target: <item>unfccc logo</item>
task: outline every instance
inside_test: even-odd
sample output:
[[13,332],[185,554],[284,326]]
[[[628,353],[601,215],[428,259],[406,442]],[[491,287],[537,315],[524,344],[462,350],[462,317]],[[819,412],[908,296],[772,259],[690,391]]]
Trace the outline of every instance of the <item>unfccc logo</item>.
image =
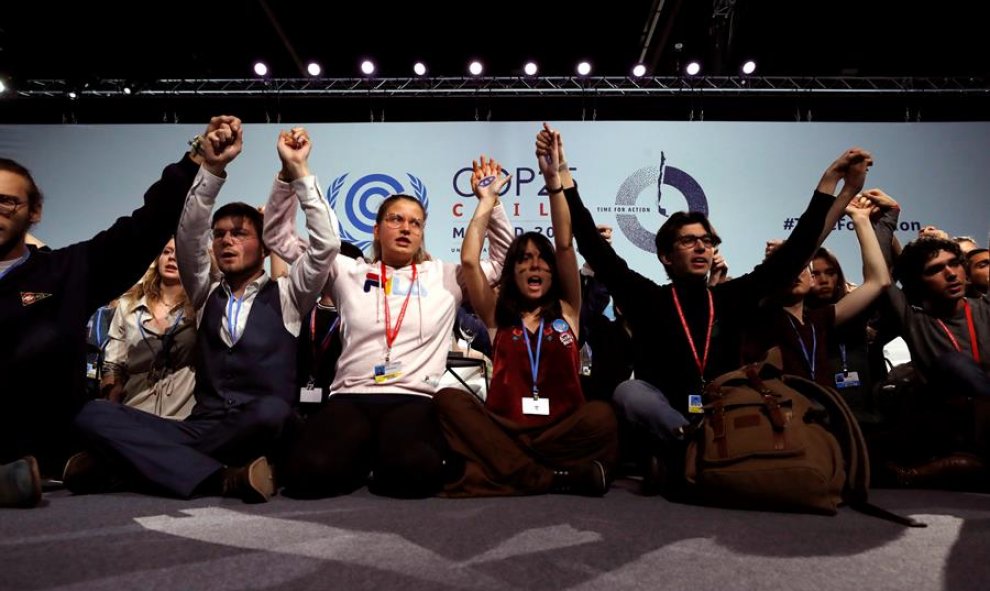
[[[640,222],[640,214],[653,211],[653,207],[636,205],[643,190],[650,189],[654,191],[656,212],[665,218],[669,215],[663,204],[664,187],[670,187],[679,191],[685,200],[689,211],[697,211],[708,215],[707,199],[699,183],[683,170],[665,164],[665,154],[661,152],[660,166],[641,168],[628,177],[621,185],[616,196],[615,207],[617,224],[627,239],[642,250],[656,254],[655,239],[656,231],[648,231]],[[655,226],[658,229],[662,223]]]
[[[372,241],[375,219],[379,205],[388,196],[399,193],[410,194],[396,178],[385,174],[375,173],[358,178],[347,190],[343,198],[343,212],[337,205],[340,195],[344,188],[346,179],[350,173],[346,173],[332,180],[328,200],[330,206],[338,215],[340,222],[340,233],[343,240],[354,244],[364,251]],[[418,177],[407,173],[413,195],[420,201],[424,209],[428,212],[429,204],[426,187]]]

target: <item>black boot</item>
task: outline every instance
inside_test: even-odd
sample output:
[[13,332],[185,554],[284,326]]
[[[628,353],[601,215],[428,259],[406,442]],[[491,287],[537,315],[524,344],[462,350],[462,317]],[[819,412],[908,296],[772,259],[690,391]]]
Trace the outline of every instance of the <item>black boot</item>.
[[31,508],[37,506],[41,499],[41,481],[37,463],[34,457],[26,456],[21,459],[11,463],[0,466],[0,507],[8,507]]
[[550,492],[566,494],[601,497],[606,493],[609,487],[608,475],[605,467],[602,462],[595,460],[564,469],[554,469],[553,474],[553,479]]

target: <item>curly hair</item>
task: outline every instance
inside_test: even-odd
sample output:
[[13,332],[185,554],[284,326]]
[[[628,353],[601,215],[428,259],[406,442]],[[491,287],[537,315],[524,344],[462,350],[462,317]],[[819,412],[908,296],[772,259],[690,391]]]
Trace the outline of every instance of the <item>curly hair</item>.
[[940,251],[945,251],[950,253],[961,260],[964,260],[960,247],[956,242],[946,239],[931,237],[922,237],[911,242],[904,247],[893,268],[893,278],[901,283],[902,289],[910,301],[917,303],[924,299],[923,273],[926,263],[936,257]]

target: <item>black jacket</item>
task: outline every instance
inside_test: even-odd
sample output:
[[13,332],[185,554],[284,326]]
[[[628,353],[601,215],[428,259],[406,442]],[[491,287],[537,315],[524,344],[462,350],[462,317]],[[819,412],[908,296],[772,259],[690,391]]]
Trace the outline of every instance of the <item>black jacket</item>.
[[161,178],[146,191],[144,205],[89,240],[47,252],[30,247],[30,258],[0,279],[0,464],[28,454],[38,456],[43,474],[60,475],[63,461],[73,449],[71,421],[85,399],[86,323],[95,310],[121,294],[138,280],[175,232],[184,201],[199,168],[187,155],[179,162],[165,167]]

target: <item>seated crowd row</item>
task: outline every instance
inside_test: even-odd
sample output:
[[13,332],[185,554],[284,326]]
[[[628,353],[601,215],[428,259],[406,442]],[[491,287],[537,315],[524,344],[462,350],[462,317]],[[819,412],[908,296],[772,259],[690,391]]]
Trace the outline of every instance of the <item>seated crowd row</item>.
[[[549,200],[554,239],[531,231],[515,237],[498,196],[508,179],[497,162],[483,156],[473,163],[471,185],[479,201],[464,237],[459,265],[436,260],[423,249],[427,212],[415,197],[392,194],[378,207],[370,256],[339,239],[337,220],[309,167],[311,139],[303,127],[281,132],[276,146],[281,166],[264,209],[235,201],[213,210],[229,165],[243,149],[243,130],[237,117],[215,117],[181,161],[167,166],[140,208],[91,240],[53,251],[28,244],[28,229],[41,218],[42,195],[25,167],[0,158],[0,354],[7,410],[0,419],[0,506],[37,506],[47,476],[79,495],[126,489],[180,497],[223,495],[261,503],[281,489],[290,497],[313,498],[345,494],[367,484],[375,494],[406,498],[565,493],[602,496],[622,470],[641,473],[645,494],[674,490],[683,467],[685,445],[698,425],[704,387],[717,377],[779,349],[783,371],[837,390],[853,409],[871,446],[875,482],[904,485],[986,485],[990,424],[990,365],[980,355],[990,350],[989,252],[968,239],[952,240],[932,227],[902,249],[894,236],[901,206],[879,189],[863,190],[873,155],[853,147],[828,166],[788,239],[768,242],[765,260],[748,273],[730,279],[716,230],[702,212],[674,212],[656,233],[656,253],[671,282],[660,285],[631,269],[610,245],[610,228],[597,225],[578,193],[559,133],[545,124],[536,136],[536,157]],[[455,325],[479,324],[493,373],[483,396],[444,380]],[[861,248],[864,282],[848,285],[837,259],[821,245],[843,214],[850,217]],[[882,346],[899,335],[913,358],[907,381],[888,378]],[[307,239],[296,235],[297,204],[305,215]],[[489,260],[481,260],[486,235]]]

